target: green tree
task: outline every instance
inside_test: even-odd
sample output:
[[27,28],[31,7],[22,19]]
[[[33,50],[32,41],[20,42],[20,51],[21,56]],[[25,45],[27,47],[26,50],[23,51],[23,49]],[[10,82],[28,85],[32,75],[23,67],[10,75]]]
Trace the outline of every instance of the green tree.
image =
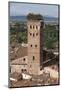
[[43,20],[43,16],[39,14],[28,13],[30,14],[27,15],[27,19],[30,20]]
[[58,41],[58,30],[55,29],[57,28],[53,25],[46,25],[44,31],[44,47],[48,48],[46,49],[50,49],[54,48],[54,43]]

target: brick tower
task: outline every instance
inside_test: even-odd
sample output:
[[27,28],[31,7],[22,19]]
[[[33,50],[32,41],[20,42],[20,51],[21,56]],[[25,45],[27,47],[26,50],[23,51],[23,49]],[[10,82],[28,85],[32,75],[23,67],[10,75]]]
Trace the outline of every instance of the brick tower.
[[[29,74],[38,75],[41,67],[42,65],[43,56],[42,53],[43,41],[42,37],[43,39],[43,28],[42,30],[43,26],[43,20],[36,19],[32,18],[34,19],[28,19],[27,23],[28,31],[28,70]],[[34,18],[34,15],[33,16]]]

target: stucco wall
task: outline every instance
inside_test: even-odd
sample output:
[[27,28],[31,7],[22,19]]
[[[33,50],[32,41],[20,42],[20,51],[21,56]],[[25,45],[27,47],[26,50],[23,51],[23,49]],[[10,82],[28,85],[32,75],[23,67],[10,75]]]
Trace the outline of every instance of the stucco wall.
[[11,65],[11,73],[12,73],[16,72],[21,73],[22,68],[23,69],[26,69],[27,71],[27,65]]

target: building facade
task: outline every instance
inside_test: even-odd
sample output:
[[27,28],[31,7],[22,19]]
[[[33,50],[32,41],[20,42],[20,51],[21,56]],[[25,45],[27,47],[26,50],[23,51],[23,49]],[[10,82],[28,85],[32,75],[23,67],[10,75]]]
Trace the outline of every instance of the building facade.
[[27,69],[28,68],[27,65],[28,60],[28,56],[24,56],[24,57],[16,59],[12,61],[11,60],[10,66],[11,68],[10,72],[12,73],[16,72],[18,73],[22,73],[25,72],[23,73],[28,72]]

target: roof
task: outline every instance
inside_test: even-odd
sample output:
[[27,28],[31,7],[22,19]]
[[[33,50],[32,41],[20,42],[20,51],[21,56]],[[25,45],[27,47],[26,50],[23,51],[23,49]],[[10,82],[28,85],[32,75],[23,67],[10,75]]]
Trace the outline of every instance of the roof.
[[[24,57],[16,59],[16,60],[11,61],[11,65],[27,65],[27,62],[28,56],[24,56]],[[25,61],[23,60],[25,57]]]
[[28,55],[28,51],[27,47],[24,47],[20,45],[17,46],[17,44],[15,47],[10,49],[10,53],[9,57],[10,55],[10,60],[14,60]]
[[17,52],[16,51],[17,57],[18,58],[23,57],[28,55],[28,48],[26,47],[20,46]]

